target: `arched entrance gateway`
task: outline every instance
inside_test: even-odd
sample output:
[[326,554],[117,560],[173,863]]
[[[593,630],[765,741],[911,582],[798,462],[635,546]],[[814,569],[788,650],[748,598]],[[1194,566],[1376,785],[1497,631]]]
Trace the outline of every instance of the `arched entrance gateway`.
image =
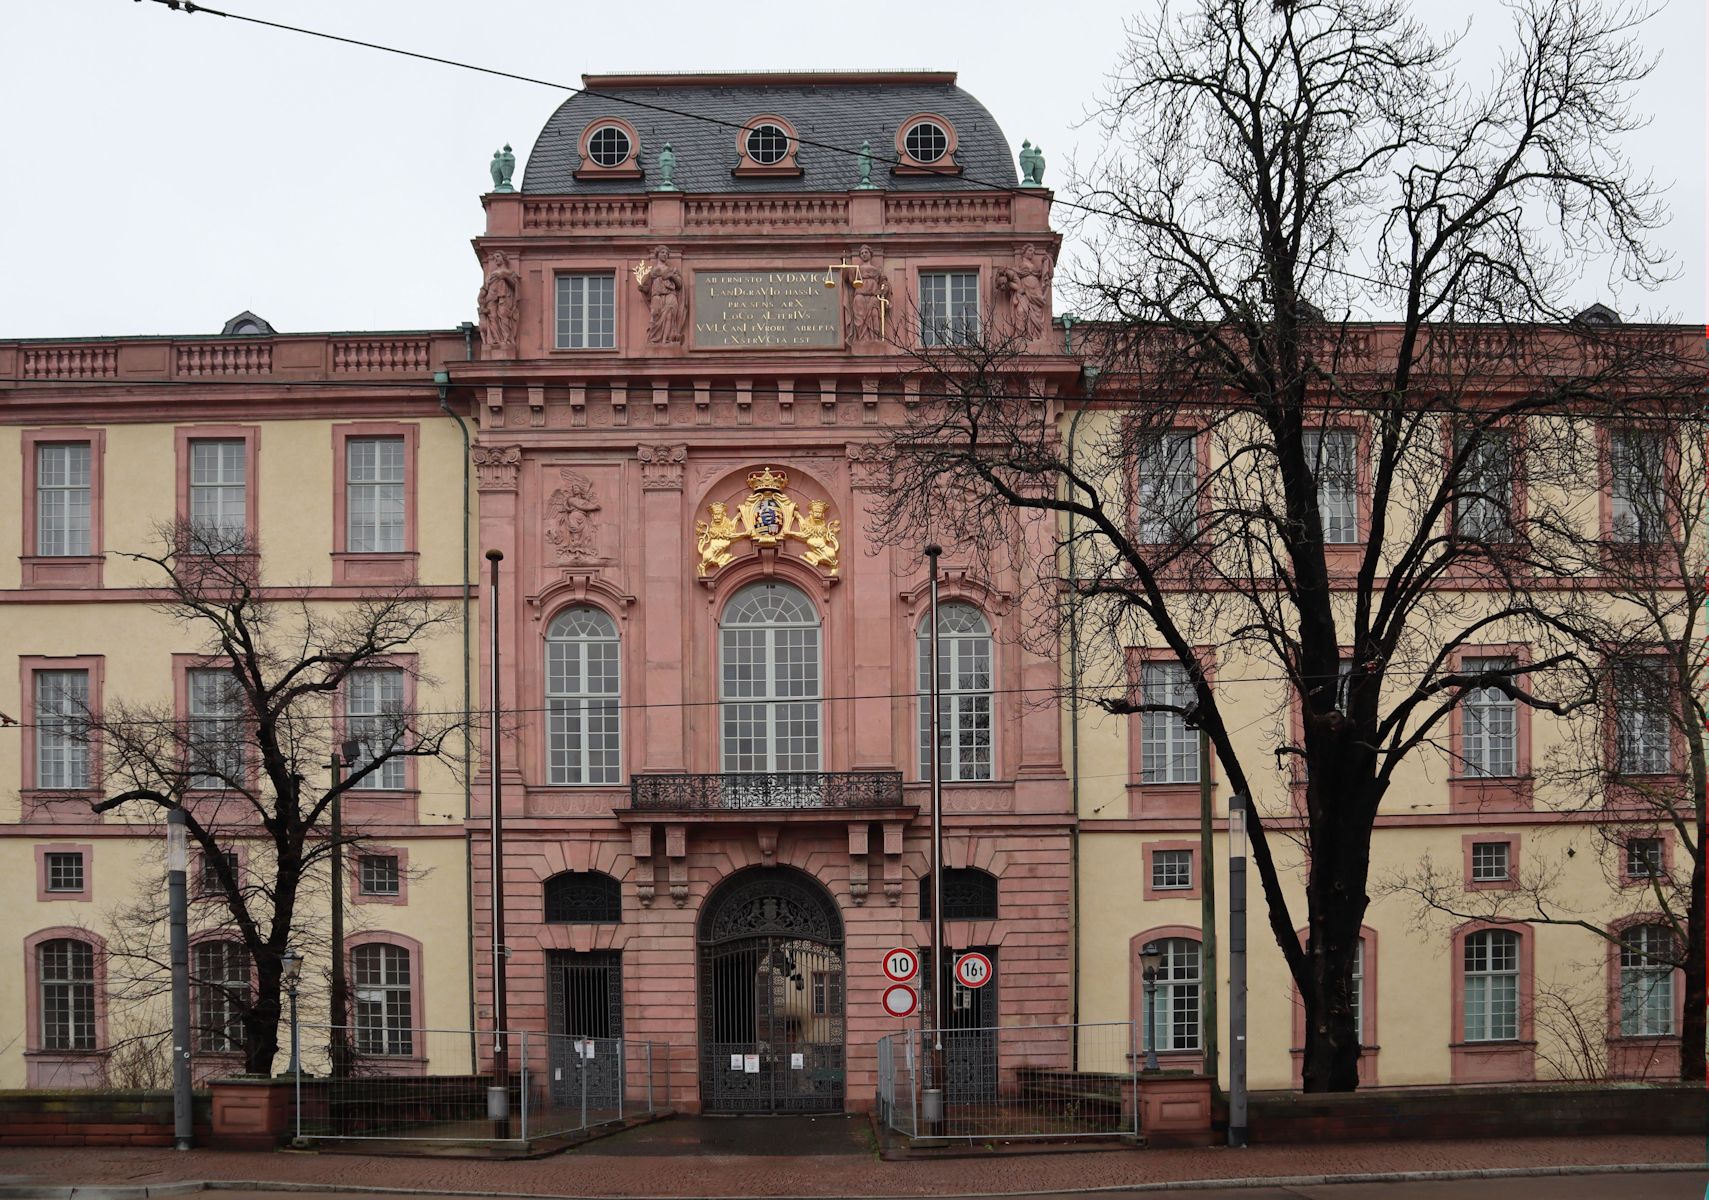
[[844,1105],[845,1051],[843,924],[834,898],[807,874],[785,867],[760,867],[739,872],[719,884],[703,904],[698,925],[700,1083],[703,1112],[716,1113],[841,1112]]

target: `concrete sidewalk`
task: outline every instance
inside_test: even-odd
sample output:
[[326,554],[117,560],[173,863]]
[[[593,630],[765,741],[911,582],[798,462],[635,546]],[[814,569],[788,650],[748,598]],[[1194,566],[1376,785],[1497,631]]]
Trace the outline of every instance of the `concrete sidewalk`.
[[1093,1189],[1122,1189],[1191,1181],[1298,1180],[1452,1177],[1489,1172],[1568,1172],[1575,1167],[1703,1165],[1705,1148],[1702,1138],[1618,1137],[1254,1147],[1243,1151],[1114,1149],[886,1163],[851,1139],[845,1150],[837,1134],[835,1151],[803,1154],[635,1153],[616,1139],[545,1159],[506,1162],[291,1152],[273,1153],[65,1147],[8,1149],[0,1159],[0,1195],[66,1195],[66,1187],[79,1185],[130,1198],[177,1183],[248,1184],[255,1190],[384,1191],[426,1194],[605,1197],[889,1197],[1024,1194]]

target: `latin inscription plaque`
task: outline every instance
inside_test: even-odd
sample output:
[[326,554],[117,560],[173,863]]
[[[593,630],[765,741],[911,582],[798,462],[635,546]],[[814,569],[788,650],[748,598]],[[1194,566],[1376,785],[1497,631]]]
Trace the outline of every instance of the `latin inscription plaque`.
[[693,346],[698,349],[761,347],[784,348],[836,348],[842,346],[841,287],[825,288],[823,273],[807,270],[754,270],[750,271],[703,271],[695,274]]

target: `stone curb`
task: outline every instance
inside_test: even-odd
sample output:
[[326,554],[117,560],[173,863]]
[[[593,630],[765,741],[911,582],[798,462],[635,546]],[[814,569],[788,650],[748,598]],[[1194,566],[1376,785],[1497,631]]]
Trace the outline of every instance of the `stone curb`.
[[[1597,1164],[1574,1166],[1508,1167],[1444,1170],[1151,1181],[1080,1188],[971,1193],[935,1193],[932,1200],[1001,1200],[1012,1197],[1093,1195],[1191,1190],[1279,1188],[1353,1184],[1532,1178],[1639,1173],[1682,1173],[1709,1170],[1709,1165],[1696,1163],[1652,1163],[1644,1164]],[[606,1200],[610,1198],[547,1193],[405,1188],[294,1181],[207,1180],[132,1187],[0,1185],[0,1200],[149,1200],[154,1197],[182,1196],[202,1191],[265,1191],[313,1194],[337,1193],[383,1196],[426,1196],[468,1198],[475,1200]],[[894,1197],[881,1194],[849,1194],[838,1196],[624,1196],[622,1200],[920,1200],[918,1196]]]

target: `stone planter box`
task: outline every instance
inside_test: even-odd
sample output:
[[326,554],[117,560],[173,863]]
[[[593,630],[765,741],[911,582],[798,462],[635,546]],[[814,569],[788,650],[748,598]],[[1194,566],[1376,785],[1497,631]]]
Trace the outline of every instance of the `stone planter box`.
[[[294,1130],[295,1082],[288,1078],[233,1077],[210,1080],[209,1085],[212,1097],[212,1125],[209,1145],[218,1149],[263,1150],[275,1149],[289,1140]],[[311,1088],[304,1086],[305,1103]]]
[[1147,1146],[1168,1148],[1209,1146],[1215,1143],[1212,1121],[1212,1082],[1208,1076],[1188,1071],[1140,1072],[1138,1079],[1140,1118],[1140,1132]]

